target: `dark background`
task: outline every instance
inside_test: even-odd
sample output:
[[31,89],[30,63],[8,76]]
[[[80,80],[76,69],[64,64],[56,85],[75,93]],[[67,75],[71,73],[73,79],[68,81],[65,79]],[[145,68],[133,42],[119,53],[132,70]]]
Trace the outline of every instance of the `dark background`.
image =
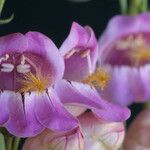
[[[98,38],[102,32],[105,28],[108,21],[112,16],[119,14],[119,4],[117,0],[92,0],[88,2],[78,3],[70,2],[66,0],[6,0],[6,1],[1,18],[8,18],[13,12],[15,15],[13,21],[8,24],[4,25],[0,25],[0,36],[11,33],[16,32],[20,32],[25,33],[29,31],[38,31],[43,33],[50,37],[58,47],[59,47],[69,32],[72,22],[75,21],[82,25],[89,25],[93,28]],[[129,107],[132,109],[132,116],[128,122],[130,122],[142,108],[142,104],[136,104]]]
[[56,44],[58,46],[60,45],[67,35],[70,29],[70,27],[73,21],[75,21],[82,25],[90,25],[95,31],[97,36],[101,35],[100,34],[104,29],[106,25],[108,20],[114,15],[118,14],[119,12],[119,4],[117,0],[92,0],[88,2],[84,2],[80,3],[70,2],[66,0],[6,0],[5,6],[3,10],[2,17],[0,18],[5,18],[9,16],[14,12],[15,16],[14,20],[10,23],[5,25],[1,25],[0,28],[0,35],[2,35],[14,32],[20,32],[24,33],[30,31],[30,30],[35,31],[39,31],[49,36]]

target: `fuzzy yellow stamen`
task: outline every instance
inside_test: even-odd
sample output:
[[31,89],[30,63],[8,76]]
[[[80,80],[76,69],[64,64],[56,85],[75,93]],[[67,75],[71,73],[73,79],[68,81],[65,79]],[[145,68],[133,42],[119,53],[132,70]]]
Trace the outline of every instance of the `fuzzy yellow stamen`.
[[110,75],[109,74],[105,69],[101,68],[102,69],[97,69],[96,72],[88,76],[89,77],[82,82],[85,83],[86,83],[90,85],[91,86],[98,86],[102,89],[100,90],[104,90],[108,83],[110,79]]
[[129,56],[131,59],[131,61],[132,59],[134,63],[138,65],[143,62],[146,61],[150,61],[150,48],[148,47],[141,47],[139,48],[138,48],[135,50],[130,51]]
[[37,92],[42,93],[47,87],[48,82],[48,78],[43,77],[40,73],[39,73],[35,75],[34,74],[30,72],[30,73],[25,74],[22,80],[20,80],[20,82],[22,86],[20,90],[19,91],[19,92],[24,93],[31,91],[39,91]]

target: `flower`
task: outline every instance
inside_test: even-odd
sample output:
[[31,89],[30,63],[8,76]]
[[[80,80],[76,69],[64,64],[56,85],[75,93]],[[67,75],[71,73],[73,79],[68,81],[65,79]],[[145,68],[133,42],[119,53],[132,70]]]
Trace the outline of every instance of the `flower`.
[[70,80],[75,81],[79,81],[84,80],[87,76],[95,70],[97,58],[98,49],[97,45],[98,46],[96,38],[94,33],[91,27],[87,26],[83,27],[77,23],[75,22],[73,22],[71,29],[71,30],[68,36],[61,46],[60,48],[60,52],[64,58],[65,64],[65,69],[64,78]]
[[72,115],[67,112],[56,93],[52,86],[58,81],[62,78],[64,71],[64,62],[58,50],[54,44],[49,38],[42,34],[38,32],[29,32],[24,35],[20,33],[16,33],[5,36],[0,38],[0,87],[1,91],[0,96],[0,125],[8,130],[12,134],[16,136],[23,137],[33,136],[38,134],[46,128],[56,131],[67,131],[77,127],[78,126],[78,122]]
[[127,134],[125,138],[125,144],[124,142],[125,148],[125,150],[146,150],[150,149],[150,145],[149,141],[150,137],[150,119],[149,121],[150,115],[150,109],[146,108],[147,109],[142,110],[142,112],[140,112],[140,113],[131,124],[128,130]]
[[102,90],[104,90],[108,83],[111,78],[109,74],[106,69],[102,67],[100,68],[96,68],[96,66],[98,59],[98,43],[94,32],[90,26],[83,27],[75,22],[73,22],[70,33],[66,39],[63,43],[60,48],[60,52],[64,58],[65,64],[65,68],[64,79],[66,79],[72,81],[82,82],[83,83],[88,84],[93,87],[99,88]]
[[[109,149],[116,150],[120,147],[123,141],[125,132],[123,123],[119,122],[120,123],[112,122],[107,122],[98,119],[93,116],[92,113],[88,112],[86,113],[85,113],[79,117],[79,120],[81,124],[81,129],[76,130],[71,132],[61,134],[52,132],[49,130],[45,130],[44,132],[37,136],[32,138],[28,138],[25,143],[23,149],[24,150],[31,150],[35,149],[42,150],[51,150],[49,149],[61,150],[105,150]],[[82,131],[82,135],[81,133],[80,131]]]
[[99,67],[105,68],[110,76],[110,79],[107,85],[103,91],[101,91],[102,95],[107,99],[116,103],[123,105],[128,105],[134,102],[142,102],[147,101],[150,97],[150,88],[149,83],[150,79],[149,75],[150,69],[150,44],[149,46],[150,38],[150,27],[149,29],[150,21],[150,13],[145,13],[135,16],[116,16],[111,19],[105,31],[102,35],[99,40]]

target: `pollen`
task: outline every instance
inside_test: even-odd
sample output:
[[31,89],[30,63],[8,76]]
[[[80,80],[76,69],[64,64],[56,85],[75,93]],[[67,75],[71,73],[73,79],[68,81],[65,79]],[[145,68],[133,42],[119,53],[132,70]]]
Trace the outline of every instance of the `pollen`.
[[129,56],[131,59],[131,61],[132,59],[134,63],[138,65],[142,63],[142,62],[149,61],[150,61],[150,48],[148,47],[142,47],[138,48],[134,50],[130,51]]
[[39,74],[38,72],[35,76],[34,74],[30,72],[31,73],[28,73],[24,75],[22,80],[20,80],[20,82],[22,86],[20,90],[19,91],[19,92],[24,93],[32,91],[38,91],[40,95],[47,87],[48,83],[48,79],[47,77],[43,77],[40,72]]
[[86,78],[88,79],[83,80],[83,83],[86,83],[90,85],[91,86],[96,86],[100,87],[101,90],[104,90],[108,84],[108,82],[109,82],[111,78],[110,75],[106,69],[102,68],[98,69],[97,69],[95,73],[93,73]]

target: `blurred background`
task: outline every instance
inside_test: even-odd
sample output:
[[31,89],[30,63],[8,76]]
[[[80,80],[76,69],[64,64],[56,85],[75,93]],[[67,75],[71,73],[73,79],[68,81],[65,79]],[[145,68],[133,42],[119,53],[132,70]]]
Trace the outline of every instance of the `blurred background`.
[[[119,2],[116,0],[42,0],[6,0],[6,2],[2,14],[1,19],[9,17],[13,13],[15,14],[14,19],[9,23],[4,25],[0,25],[0,36],[11,33],[16,32],[20,32],[25,33],[29,31],[38,31],[43,33],[50,37],[55,43],[59,47],[68,34],[71,26],[72,22],[75,21],[82,25],[90,25],[94,30],[96,34],[97,38],[99,37],[105,28],[109,19],[115,15],[119,14],[120,10],[119,9]],[[137,114],[142,108],[142,104],[135,104],[130,107],[132,111],[132,117],[128,120],[128,124],[134,119]]]

